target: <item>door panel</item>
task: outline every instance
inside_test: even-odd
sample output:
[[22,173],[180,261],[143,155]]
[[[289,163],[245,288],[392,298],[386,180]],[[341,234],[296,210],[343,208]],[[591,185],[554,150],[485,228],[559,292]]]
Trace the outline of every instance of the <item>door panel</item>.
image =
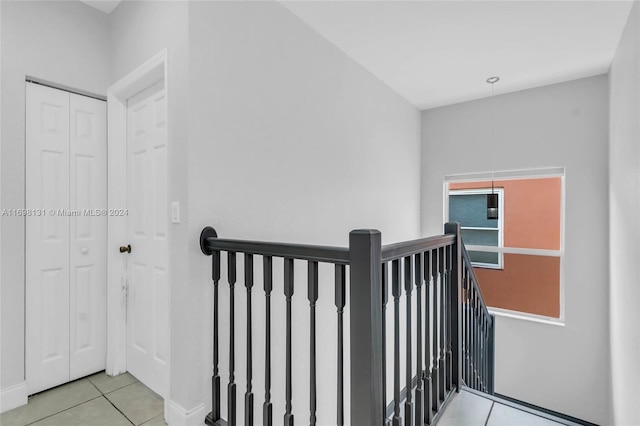
[[106,215],[102,209],[106,209],[106,102],[35,84],[28,83],[26,87],[27,96],[26,131],[26,209],[33,213],[26,216],[26,352],[25,357],[28,392],[32,394],[104,369],[106,358]]
[[106,102],[78,95],[70,94],[70,168],[71,174],[70,209],[80,215],[71,217],[70,238],[70,379],[73,380],[104,369],[106,362],[106,243],[107,221],[106,210],[107,206],[106,193]]
[[168,214],[167,198],[166,117],[165,89],[161,81],[128,101],[127,125],[127,205],[129,209],[127,232],[132,249],[128,265],[127,342],[127,370],[156,392],[164,397],[168,396],[169,290],[167,276],[168,252],[167,232]]
[[58,212],[69,209],[69,93],[33,84],[27,84],[26,141],[26,206],[28,210],[45,209],[42,215],[31,215],[26,217],[26,269],[25,273],[26,311],[26,378],[30,394],[67,382],[69,378],[69,217]]

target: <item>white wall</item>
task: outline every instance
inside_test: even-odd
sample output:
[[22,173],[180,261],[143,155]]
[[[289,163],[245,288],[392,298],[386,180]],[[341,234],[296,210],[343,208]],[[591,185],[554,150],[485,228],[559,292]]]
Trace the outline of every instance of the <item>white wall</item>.
[[[105,95],[109,81],[108,52],[108,28],[106,15],[80,2],[50,1],[40,2],[2,1],[1,47],[2,51],[1,73],[2,131],[1,137],[2,209],[24,208],[25,176],[24,124],[25,98],[25,76],[35,77],[89,92]],[[17,217],[1,217],[2,230],[1,299],[1,349],[0,388],[5,389],[24,382],[24,219]]]
[[610,213],[610,318],[613,398],[613,419],[617,425],[640,425],[640,327],[640,312],[637,308],[640,304],[640,223],[640,105],[640,5],[636,2],[633,7],[609,73],[610,101],[609,195]]
[[[185,334],[193,364],[194,403],[210,393],[209,379],[201,373],[211,369],[211,301],[210,260],[201,254],[196,240],[204,225],[214,226],[221,237],[283,241],[347,246],[349,231],[356,228],[378,228],[385,243],[418,237],[419,229],[420,112],[276,2],[193,2],[190,6],[190,35],[189,234],[190,279],[182,284],[189,300],[181,300]],[[333,304],[333,269],[322,269],[318,312],[319,384],[319,425],[335,422],[335,308]],[[294,412],[298,423],[308,420],[308,310],[305,264],[296,264],[297,282],[294,298]],[[276,277],[273,301],[274,422],[280,422],[284,411],[284,299],[281,280]],[[257,279],[254,291],[254,390],[256,394],[256,416],[260,420],[263,397],[264,301],[261,279]],[[242,408],[244,389],[245,290],[240,274],[236,291],[236,355],[239,413]],[[227,337],[221,340],[222,384],[227,385]],[[227,303],[223,303],[221,331],[226,329]],[[221,284],[221,300],[228,300],[228,285]],[[281,262],[273,266],[281,277]],[[256,275],[262,273],[256,261]]]
[[[608,113],[606,76],[598,76],[425,111],[422,115],[422,234],[432,234],[441,228],[443,217],[443,178],[444,174],[554,166],[566,166],[566,204],[564,273],[566,325],[561,327],[502,317],[497,317],[496,346],[496,392],[599,424],[608,424],[610,417],[609,367],[608,218]],[[495,136],[491,136],[491,121],[495,112]]]

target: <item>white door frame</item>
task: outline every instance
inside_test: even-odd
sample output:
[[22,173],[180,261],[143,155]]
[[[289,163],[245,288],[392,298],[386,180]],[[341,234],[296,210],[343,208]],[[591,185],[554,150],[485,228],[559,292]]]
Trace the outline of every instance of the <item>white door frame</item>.
[[[167,104],[169,101],[167,55],[168,50],[164,49],[113,85],[107,90],[108,126],[108,209],[121,209],[126,208],[127,196],[126,186],[127,180],[126,172],[127,142],[127,102],[130,98],[163,79],[167,96]],[[107,250],[107,344],[106,372],[109,376],[126,372],[126,338],[127,334],[126,321],[126,292],[125,269],[126,255],[119,253],[119,247],[127,244],[127,218],[109,215],[107,221],[108,225]]]

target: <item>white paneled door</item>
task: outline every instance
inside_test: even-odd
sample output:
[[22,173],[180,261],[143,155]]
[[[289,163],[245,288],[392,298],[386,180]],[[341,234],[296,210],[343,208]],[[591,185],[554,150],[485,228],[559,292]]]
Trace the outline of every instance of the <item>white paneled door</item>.
[[26,377],[29,394],[34,393],[104,369],[106,353],[106,102],[27,82],[26,141],[26,347]]
[[79,216],[70,218],[70,379],[74,380],[105,368],[106,354],[106,288],[107,188],[106,103],[89,97],[70,94],[70,204],[72,212],[80,212]]
[[128,210],[127,227],[128,242],[132,247],[127,266],[128,295],[127,302],[127,370],[160,395],[168,397],[169,363],[169,317],[168,252],[167,226],[168,222],[167,191],[167,147],[166,102],[164,83],[160,82],[129,100],[127,106],[127,206]]

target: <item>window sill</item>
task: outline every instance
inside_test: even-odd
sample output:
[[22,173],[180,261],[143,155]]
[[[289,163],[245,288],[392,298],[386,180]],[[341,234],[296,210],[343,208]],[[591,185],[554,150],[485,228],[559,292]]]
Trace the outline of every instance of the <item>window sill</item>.
[[509,310],[500,308],[488,307],[488,311],[493,315],[503,317],[516,319],[539,323],[548,325],[564,327],[565,323],[564,319],[560,318],[547,317],[539,315],[532,314]]

